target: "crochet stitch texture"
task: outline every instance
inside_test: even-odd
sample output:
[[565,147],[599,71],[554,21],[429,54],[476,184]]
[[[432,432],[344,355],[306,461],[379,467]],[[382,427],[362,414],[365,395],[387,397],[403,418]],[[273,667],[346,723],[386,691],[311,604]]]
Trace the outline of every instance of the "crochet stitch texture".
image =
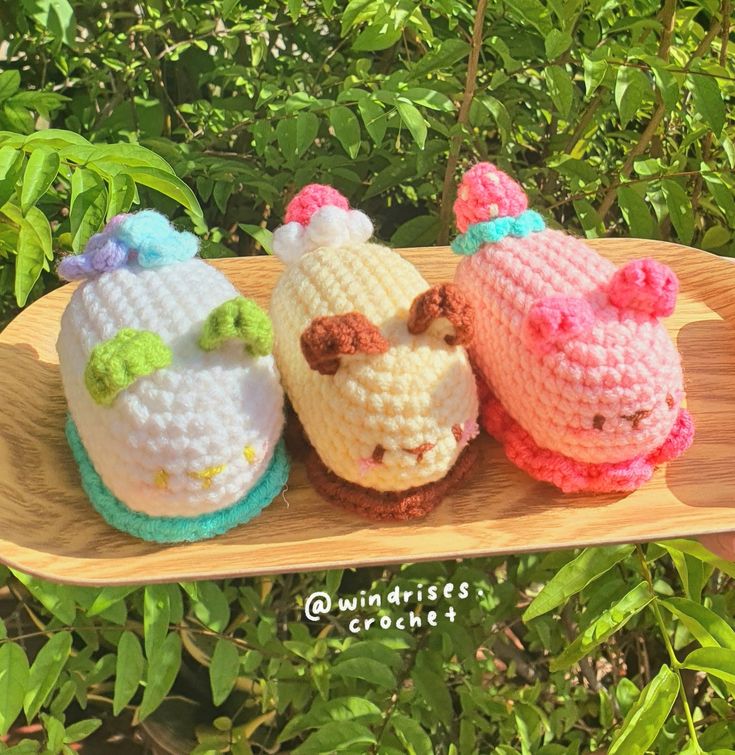
[[[298,218],[274,232],[274,252],[288,263],[272,294],[270,312],[274,329],[274,351],[287,393],[318,456],[329,473],[362,488],[362,493],[404,491],[438,481],[448,473],[471,438],[476,434],[477,398],[473,374],[465,349],[444,340],[455,333],[455,327],[444,318],[422,324],[422,332],[409,332],[409,312],[413,302],[431,288],[411,264],[384,246],[367,242],[373,229],[365,215],[349,209],[344,198],[335,201],[333,188],[311,185],[295,197],[286,218]],[[293,254],[295,239],[302,244],[297,255]],[[462,331],[470,324],[457,321]],[[329,222],[337,230],[329,235]],[[369,509],[360,502],[353,508]]]
[[[560,231],[545,229],[519,236],[506,235],[492,243],[483,243],[472,255],[461,258],[454,279],[477,309],[476,336],[471,352],[482,381],[488,385],[482,412],[484,426],[505,445],[509,458],[535,477],[553,483],[565,491],[619,491],[633,489],[649,478],[656,464],[682,453],[691,442],[694,428],[687,411],[679,407],[685,395],[679,354],[659,319],[673,311],[678,284],[672,271],[653,260],[636,260],[618,269],[583,242]],[[473,225],[486,223],[488,205],[511,214],[525,213],[527,202],[521,188],[495,167],[481,162],[464,176],[455,205],[458,228],[471,237]]]
[[[156,235],[157,229],[168,242],[178,237],[165,218],[151,222],[149,210],[142,228],[136,223],[113,221],[111,230],[105,229],[105,244],[119,242],[119,227],[135,228],[140,247],[127,247],[126,263],[109,270],[89,273],[73,295],[62,317],[57,347],[64,390],[79,439],[106,491],[139,516],[188,519],[211,516],[246,498],[270,467],[284,425],[284,398],[273,354],[266,354],[270,330],[267,315],[251,301],[241,309],[243,298],[222,274],[199,258],[178,259],[181,249],[172,254]],[[221,308],[237,310],[242,317],[224,320],[239,325],[231,330],[214,326]],[[161,263],[146,267],[138,264],[142,255]],[[145,535],[155,540],[154,522]],[[253,356],[246,350],[248,344],[262,356]],[[126,518],[115,518],[123,530]],[[84,254],[96,255],[95,246]],[[207,350],[199,344],[203,336]],[[250,509],[241,506],[241,515]]]

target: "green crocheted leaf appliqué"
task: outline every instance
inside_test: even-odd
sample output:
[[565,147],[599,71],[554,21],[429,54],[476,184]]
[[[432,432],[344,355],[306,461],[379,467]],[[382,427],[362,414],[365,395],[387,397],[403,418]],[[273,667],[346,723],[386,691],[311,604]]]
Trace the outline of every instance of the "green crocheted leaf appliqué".
[[208,316],[199,339],[199,346],[206,351],[216,350],[226,340],[235,338],[243,341],[248,352],[254,356],[265,356],[271,353],[273,345],[273,336],[272,325],[267,313],[252,300],[239,296],[216,307]]
[[85,371],[85,384],[94,401],[100,405],[109,406],[120,392],[130,386],[138,379],[170,365],[172,360],[172,351],[156,333],[126,328],[120,330],[114,337],[95,346],[90,355]]

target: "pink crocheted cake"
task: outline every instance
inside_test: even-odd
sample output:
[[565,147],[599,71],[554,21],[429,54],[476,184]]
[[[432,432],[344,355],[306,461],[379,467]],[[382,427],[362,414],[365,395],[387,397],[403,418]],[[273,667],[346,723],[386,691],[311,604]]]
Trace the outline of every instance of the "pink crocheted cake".
[[657,465],[680,456],[691,443],[694,434],[691,416],[681,405],[685,395],[679,354],[659,319],[673,313],[679,284],[673,271],[652,259],[637,259],[618,268],[581,241],[560,231],[547,229],[541,216],[527,209],[527,198],[519,185],[490,163],[479,163],[464,175],[454,207],[460,235],[451,246],[462,258],[454,277],[476,309],[476,336],[471,351],[480,384],[482,423],[504,445],[508,458],[536,479],[552,483],[565,492],[608,492],[633,490],[649,479]]

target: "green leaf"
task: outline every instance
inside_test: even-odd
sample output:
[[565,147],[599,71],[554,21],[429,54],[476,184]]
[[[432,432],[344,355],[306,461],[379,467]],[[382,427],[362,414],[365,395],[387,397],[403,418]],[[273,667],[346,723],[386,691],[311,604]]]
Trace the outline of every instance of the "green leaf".
[[730,648],[703,647],[692,651],[681,664],[685,668],[698,671],[703,671],[720,679],[729,684],[735,684],[735,650]]
[[41,238],[29,220],[23,219],[20,226],[15,271],[15,284],[14,291],[17,304],[21,307],[25,305],[28,297],[33,287],[41,275],[47,255]]
[[213,704],[218,707],[227,699],[233,689],[239,673],[239,654],[236,646],[232,642],[219,638],[216,643],[211,659],[209,670],[210,682]]
[[735,199],[733,196],[733,192],[725,182],[720,174],[710,170],[706,163],[702,162],[700,166],[702,172],[702,176],[713,198],[722,211],[726,219],[731,223],[735,217]]
[[239,227],[258,242],[268,255],[273,255],[272,241],[273,233],[268,229],[258,225],[240,223]]
[[127,212],[134,202],[136,195],[135,181],[131,176],[124,172],[120,172],[113,176],[109,182],[107,204],[105,216],[106,221],[119,214]]
[[410,755],[434,755],[435,751],[431,739],[428,734],[417,721],[399,713],[395,713],[390,719],[390,723],[397,736]]
[[409,130],[414,140],[419,148],[423,149],[427,135],[427,127],[426,122],[423,116],[415,106],[409,102],[399,99],[397,103],[397,109],[402,121]]
[[7,145],[0,148],[0,209],[13,196],[17,181],[21,173],[23,161],[23,152]]
[[[292,751],[292,755],[318,755],[349,750],[355,753],[357,745],[367,745],[376,744],[376,739],[373,733],[365,726],[352,721],[335,721],[326,724],[309,736],[305,742]],[[364,752],[364,747],[359,749]]]
[[145,654],[150,663],[152,658],[168,633],[170,621],[170,603],[167,585],[154,584],[146,587],[144,593],[144,630]]
[[75,252],[81,252],[90,237],[100,229],[104,221],[107,202],[107,195],[103,181],[95,172],[82,168],[76,168],[73,173],[71,184],[70,229],[72,236],[72,247]]
[[664,664],[654,679],[645,687],[625,718],[623,724],[615,733],[608,755],[644,755],[659,734],[677,697],[679,690],[679,676]]
[[61,752],[64,742],[64,734],[65,732],[63,723],[55,717],[42,714],[40,717],[43,723],[46,737],[46,748],[45,755],[55,755]]
[[298,160],[311,145],[317,135],[319,128],[319,119],[313,112],[301,111],[296,116],[283,119],[279,121],[276,127],[276,136],[280,150],[286,159],[292,162]]
[[555,107],[563,117],[567,117],[570,113],[574,95],[574,85],[567,70],[559,65],[552,65],[544,68],[544,73],[550,97]]
[[[92,148],[91,143],[86,139],[80,135],[74,132],[62,129],[45,129],[33,133],[26,137],[23,142],[23,146],[28,149],[34,150],[39,147],[55,150],[61,150],[71,147],[83,147]],[[126,147],[128,145],[115,145],[118,149]]]
[[628,621],[650,603],[653,597],[646,582],[641,582],[602,614],[593,622],[556,658],[550,664],[550,671],[558,671],[571,665],[587,655],[596,647],[622,628]]
[[173,199],[185,208],[196,218],[203,218],[203,214],[197,199],[189,186],[175,175],[156,168],[134,167],[128,167],[127,172],[136,183],[151,188]]
[[420,57],[410,70],[411,78],[415,80],[423,78],[426,74],[436,72],[442,69],[452,69],[456,63],[468,56],[470,47],[466,41],[455,38],[449,38],[441,42],[440,46]]
[[700,644],[706,647],[721,647],[735,650],[735,630],[721,617],[710,609],[692,600],[685,598],[674,597],[658,601],[664,606],[681,621]]
[[691,200],[686,190],[676,181],[672,179],[662,179],[661,185],[671,220],[680,241],[685,244],[691,243],[694,231],[694,219]]
[[401,96],[409,100],[413,103],[433,110],[445,112],[453,112],[455,107],[451,99],[444,94],[435,90],[424,87],[413,87],[401,92]]
[[603,82],[608,69],[608,64],[605,58],[597,60],[593,59],[583,55],[584,80],[587,97],[591,96]]
[[390,668],[379,662],[370,658],[359,657],[361,658],[352,658],[335,664],[332,670],[333,676],[344,678],[354,678],[361,679],[373,684],[384,687],[394,687],[396,683],[395,676]]
[[617,198],[623,216],[629,228],[631,236],[638,238],[656,238],[656,225],[655,220],[644,198],[630,186],[620,186],[617,190]]
[[402,30],[402,26],[393,23],[390,17],[386,15],[385,17],[379,20],[374,20],[358,35],[353,44],[353,50],[358,51],[372,52],[386,49],[394,45],[401,38]]
[[355,114],[348,108],[341,105],[337,105],[329,111],[329,120],[335,135],[345,151],[354,159],[357,155],[360,149],[361,139],[361,131],[359,122]]
[[381,146],[387,127],[387,116],[380,104],[371,99],[364,97],[358,101],[358,109],[365,125],[367,131],[376,146]]
[[545,585],[541,591],[526,609],[522,617],[524,623],[544,614],[565,603],[568,598],[577,593],[630,555],[634,548],[632,544],[610,547],[585,549],[574,559],[563,566]]
[[436,673],[425,667],[417,666],[413,669],[411,676],[414,682],[415,689],[424,700],[435,717],[449,730],[453,717],[453,711],[452,700],[443,676]]
[[712,130],[716,136],[720,136],[726,120],[726,110],[718,81],[710,76],[692,73],[688,76],[692,86],[694,108]]
[[17,92],[20,87],[21,79],[20,72],[16,70],[8,70],[0,73],[0,103]]
[[220,632],[225,631],[230,619],[230,612],[229,603],[222,589],[215,582],[207,581],[198,584],[198,600],[193,607],[195,616],[207,627],[213,631]]
[[56,178],[60,165],[59,153],[45,148],[38,148],[33,151],[29,158],[23,175],[21,193],[21,211],[25,214],[47,191]]
[[571,46],[572,42],[571,36],[569,32],[554,28],[546,35],[545,42],[546,61],[554,61]]
[[701,241],[701,247],[706,250],[714,250],[722,247],[729,242],[732,236],[729,230],[720,224],[709,227],[704,234]]
[[391,245],[397,247],[406,247],[429,246],[436,242],[437,235],[439,230],[439,218],[435,215],[419,215],[403,223],[395,232],[391,238]]
[[64,631],[52,636],[46,644],[41,648],[30,669],[27,688],[23,703],[23,707],[28,720],[32,721],[46,701],[54,687],[68,659],[72,643],[71,633]]
[[117,652],[113,708],[113,713],[116,717],[131,700],[136,692],[143,675],[145,663],[140,643],[137,636],[133,632],[127,631],[121,635],[117,648]]
[[[23,573],[14,571],[14,575],[45,608],[65,624],[72,624],[76,617],[76,609],[73,597],[69,590],[60,585],[44,581]],[[27,221],[18,213],[16,219],[22,224],[27,223],[29,233],[36,233],[39,245],[43,246],[43,241],[32,225],[32,219],[30,215]]]
[[152,655],[149,659],[146,686],[138,713],[139,720],[143,720],[156,710],[171,689],[178,675],[181,664],[181,641],[179,635],[175,633],[170,633],[160,646],[154,650]]
[[4,736],[21,712],[29,674],[29,667],[26,655],[22,647],[18,644],[11,642],[6,642],[0,648],[0,736]]
[[102,726],[102,719],[93,718],[79,721],[72,724],[66,729],[63,741],[67,744],[75,743],[84,740]]
[[644,96],[651,88],[649,80],[640,69],[629,66],[621,66],[618,70],[615,87],[615,102],[620,115],[621,125],[624,128],[637,112]]
[[370,701],[362,697],[344,696],[325,701],[321,701],[312,706],[308,713],[296,716],[290,720],[282,730],[278,737],[279,742],[287,741],[310,728],[316,728],[332,721],[348,721],[360,719],[365,719],[365,723],[377,721],[381,715],[380,708]]
[[715,567],[730,577],[735,578],[735,563],[721,559],[714,554],[699,543],[684,539],[672,539],[660,544],[668,549],[673,548],[696,558]]
[[118,603],[139,588],[128,586],[116,587],[105,587],[101,589],[86,611],[86,616],[89,618],[103,613],[112,606]]
[[59,39],[69,46],[74,45],[76,21],[73,8],[67,0],[21,0],[27,13],[53,36]]

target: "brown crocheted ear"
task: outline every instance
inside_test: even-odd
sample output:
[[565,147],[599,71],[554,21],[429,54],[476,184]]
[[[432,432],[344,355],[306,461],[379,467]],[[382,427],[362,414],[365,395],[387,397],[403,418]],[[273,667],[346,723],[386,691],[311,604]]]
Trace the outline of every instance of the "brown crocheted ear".
[[447,318],[454,327],[455,331],[454,335],[448,335],[444,338],[448,344],[466,346],[470,344],[474,335],[475,316],[473,307],[459,288],[453,283],[436,284],[415,298],[410,309],[408,321],[408,329],[410,333],[415,335],[425,332],[433,321],[442,317]]
[[316,317],[302,334],[300,340],[302,353],[311,368],[323,375],[335,375],[340,365],[340,356],[352,355],[357,353],[372,354],[384,353],[389,347],[389,343],[383,336],[379,329],[358,311],[345,314],[332,316]]

